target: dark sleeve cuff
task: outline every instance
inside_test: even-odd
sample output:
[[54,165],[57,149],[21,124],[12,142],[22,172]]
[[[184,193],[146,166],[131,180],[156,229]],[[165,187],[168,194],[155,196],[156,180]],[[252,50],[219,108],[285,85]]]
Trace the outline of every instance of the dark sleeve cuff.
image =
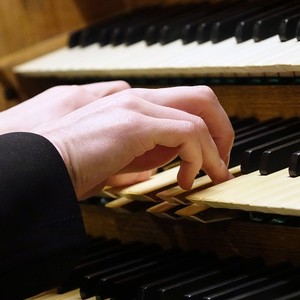
[[18,291],[10,291],[10,295],[7,299],[13,298],[11,292],[15,292],[23,298],[56,285],[64,278],[74,264],[87,240],[77,199],[68,173],[63,161],[55,147],[45,138],[36,134],[19,132],[21,133],[11,133],[0,136],[0,195],[1,199],[0,212],[0,238],[1,242],[0,253],[0,290],[2,297],[5,293],[6,287],[10,286],[14,281]]

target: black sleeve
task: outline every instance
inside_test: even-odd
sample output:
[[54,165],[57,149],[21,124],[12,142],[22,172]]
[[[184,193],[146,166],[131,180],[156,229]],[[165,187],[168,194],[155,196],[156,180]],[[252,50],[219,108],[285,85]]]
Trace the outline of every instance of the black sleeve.
[[62,159],[54,146],[46,139],[36,134],[20,132],[0,135],[0,291],[1,299],[22,299],[58,285],[65,277],[73,266],[87,240],[76,196],[69,175]]

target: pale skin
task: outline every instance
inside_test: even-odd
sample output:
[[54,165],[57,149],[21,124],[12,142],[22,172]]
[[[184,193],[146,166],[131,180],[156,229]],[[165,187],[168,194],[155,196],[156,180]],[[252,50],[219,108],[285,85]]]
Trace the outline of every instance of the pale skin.
[[98,83],[80,86],[62,86],[51,89],[15,107],[0,114],[0,126],[2,133],[16,131],[29,131],[43,136],[52,142],[60,154],[65,163],[71,178],[78,199],[84,199],[95,194],[105,185],[117,186],[130,184],[147,179],[156,168],[169,162],[178,155],[182,158],[178,177],[178,184],[184,189],[190,189],[194,179],[201,168],[210,176],[215,184],[232,178],[227,167],[234,136],[233,130],[226,114],[212,90],[205,86],[164,88],[160,89],[132,89],[126,82],[118,81],[105,83]]

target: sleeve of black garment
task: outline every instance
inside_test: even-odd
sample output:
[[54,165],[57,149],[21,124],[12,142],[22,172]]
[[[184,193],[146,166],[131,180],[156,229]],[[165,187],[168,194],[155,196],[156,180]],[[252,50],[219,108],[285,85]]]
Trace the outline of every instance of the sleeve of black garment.
[[0,294],[2,299],[21,299],[56,286],[60,283],[74,265],[86,241],[86,237],[79,207],[73,187],[65,165],[56,148],[45,138],[36,134],[20,132],[0,135]]

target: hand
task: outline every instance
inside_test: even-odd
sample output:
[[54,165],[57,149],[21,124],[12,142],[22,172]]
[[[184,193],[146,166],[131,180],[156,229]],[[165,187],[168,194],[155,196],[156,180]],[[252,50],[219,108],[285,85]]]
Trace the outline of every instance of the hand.
[[33,129],[32,131],[49,139],[60,153],[69,171],[78,198],[82,199],[92,195],[110,180],[126,173],[133,173],[146,174],[150,170],[163,165],[179,155],[182,161],[178,175],[178,184],[185,189],[189,189],[195,177],[202,167],[215,183],[231,178],[226,165],[233,141],[234,134],[227,116],[213,92],[208,87],[179,87],[153,90],[149,89],[128,89],[108,96],[84,106],[66,115],[55,121]]
[[50,121],[54,121],[67,114],[95,100],[122,90],[130,88],[129,84],[123,81],[113,81],[109,82],[105,82],[89,84],[78,86],[58,86],[50,89],[20,104],[0,113],[0,134],[16,131],[28,131],[39,125]]

